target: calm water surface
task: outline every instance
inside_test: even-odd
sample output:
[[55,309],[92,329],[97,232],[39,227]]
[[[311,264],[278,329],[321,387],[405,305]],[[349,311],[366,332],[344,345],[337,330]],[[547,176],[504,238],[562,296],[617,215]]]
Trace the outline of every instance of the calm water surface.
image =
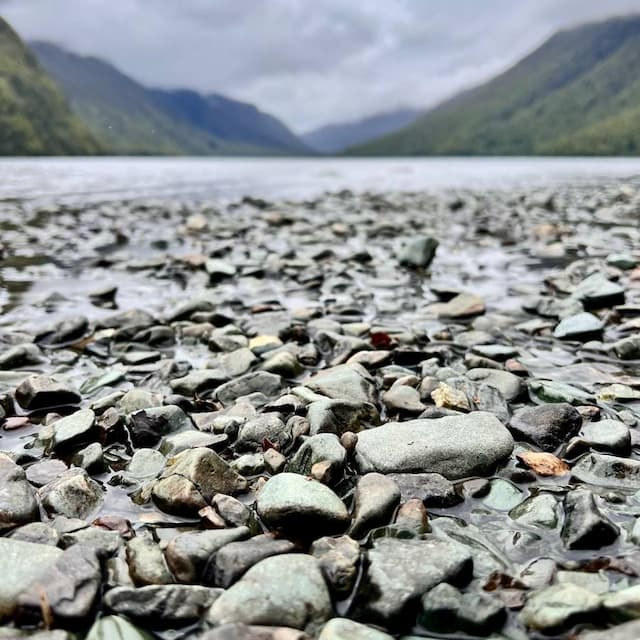
[[410,159],[342,159],[156,158],[48,158],[44,159],[0,159],[0,199],[52,200],[58,202],[79,202],[145,198],[213,198],[232,199],[246,195],[268,198],[302,198],[316,196],[324,192],[345,189],[356,191],[418,191],[454,188],[499,188],[539,186],[640,176],[640,158],[432,158]]

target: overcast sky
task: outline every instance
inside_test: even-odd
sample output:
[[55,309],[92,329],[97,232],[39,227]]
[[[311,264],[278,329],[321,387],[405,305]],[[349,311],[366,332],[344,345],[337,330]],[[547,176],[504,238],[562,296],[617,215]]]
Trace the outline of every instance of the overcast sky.
[[640,0],[0,0],[0,13],[26,38],[51,40],[75,52],[100,56],[143,83],[164,87],[190,87],[206,92],[214,91],[251,102],[283,119],[298,133],[327,122],[347,120],[403,106],[428,107],[459,90],[491,77],[531,50],[559,28],[612,15],[640,11]]

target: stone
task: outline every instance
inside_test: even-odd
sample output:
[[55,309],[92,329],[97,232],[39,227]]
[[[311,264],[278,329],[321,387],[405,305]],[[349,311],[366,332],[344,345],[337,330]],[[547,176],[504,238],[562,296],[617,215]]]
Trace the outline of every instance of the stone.
[[525,606],[520,614],[520,618],[527,627],[547,633],[554,633],[568,628],[579,622],[585,622],[596,617],[600,608],[601,602],[600,597],[587,589],[569,583],[565,584],[554,585],[532,593],[528,598]]
[[471,410],[471,405],[466,394],[461,390],[441,382],[436,389],[433,390],[430,395],[435,404],[439,408],[450,409],[456,411],[460,411],[467,412]]
[[172,390],[177,393],[189,396],[197,394],[202,394],[218,387],[229,380],[229,376],[225,371],[218,369],[200,369],[191,371],[185,376],[171,380],[170,385]]
[[28,481],[25,471],[7,455],[0,453],[0,530],[10,529],[16,526],[35,521],[40,519],[39,507],[37,502],[35,493]]
[[21,367],[43,363],[44,359],[38,346],[32,343],[26,343],[13,346],[0,354],[0,369],[5,370],[15,369]]
[[223,450],[229,441],[229,437],[225,434],[215,434],[201,431],[194,429],[190,429],[168,435],[162,438],[159,449],[161,453],[168,457],[174,456],[186,450],[198,447],[203,447],[218,451]]
[[62,555],[62,550],[50,545],[33,543],[5,538],[0,538],[0,574],[4,577],[0,582],[0,620],[11,616],[15,609],[20,595],[34,582],[43,577]]
[[559,507],[556,499],[552,494],[544,492],[526,499],[511,510],[509,514],[511,518],[522,524],[529,526],[547,528],[552,528],[556,527],[559,521]]
[[393,640],[393,636],[363,624],[344,618],[333,618],[325,624],[317,640]]
[[582,424],[582,417],[574,407],[567,403],[551,403],[520,409],[515,412],[510,422],[509,427],[516,439],[521,439],[534,444],[545,451],[552,452],[573,436],[577,434]]
[[617,622],[623,622],[632,619],[640,618],[640,585],[635,585],[627,588],[605,594],[602,601],[603,606],[611,618]]
[[302,367],[294,354],[287,351],[281,351],[268,357],[261,366],[262,370],[281,376],[286,379],[290,379],[294,378],[302,372]]
[[41,487],[38,492],[44,507],[48,513],[61,515],[71,518],[86,518],[103,503],[103,493],[100,487],[87,473],[84,469],[72,468],[64,472],[56,479]]
[[587,631],[580,634],[579,640],[636,640],[640,635],[640,620],[634,620],[607,629],[603,631]]
[[364,367],[356,364],[344,364],[323,370],[303,382],[306,387],[317,393],[332,399],[343,400],[361,404],[372,403],[375,398],[375,388],[372,380]]
[[470,414],[432,419],[413,420],[399,423],[390,423],[360,433],[356,447],[356,461],[360,472],[400,473],[431,472],[439,473],[448,479],[459,479],[474,475],[489,475],[498,463],[510,456],[514,445],[511,435],[494,415],[484,412],[474,412]]
[[382,394],[382,400],[388,410],[406,414],[416,415],[422,412],[425,408],[420,399],[420,393],[412,387],[405,385],[398,385],[394,384],[389,391]]
[[145,627],[156,629],[161,628],[173,628],[188,625],[200,620],[219,596],[220,590],[194,585],[155,585],[136,588],[124,586],[117,587],[107,592],[104,599],[104,605],[106,609],[131,620]]
[[16,400],[21,407],[28,411],[33,411],[78,404],[81,400],[79,393],[74,389],[49,377],[41,375],[32,375],[25,380],[15,389],[15,396]]
[[209,561],[206,566],[203,580],[205,584],[228,588],[242,577],[250,568],[266,558],[287,553],[293,553],[296,549],[295,544],[285,539],[278,539],[268,534],[261,534],[244,541],[231,542],[221,547]]
[[635,491],[640,490],[640,462],[633,459],[595,453],[590,453],[580,458],[572,469],[572,479],[589,484],[616,489],[631,490]]
[[91,628],[85,640],[152,640],[151,636],[137,628],[131,623],[124,618],[112,615],[98,618]]
[[618,284],[611,281],[602,273],[596,272],[581,281],[574,289],[572,293],[572,297],[582,302],[586,310],[596,309],[613,306],[624,303],[625,299],[625,291],[623,287]]
[[451,585],[442,582],[426,593],[421,600],[422,612],[419,617],[420,624],[430,630],[442,633],[451,633],[461,631],[472,636],[485,636],[501,629],[506,619],[505,607],[497,597],[492,597],[485,593],[463,593]]
[[353,519],[349,533],[352,537],[361,538],[373,528],[387,525],[390,521],[401,500],[401,491],[394,480],[382,474],[376,473],[368,473],[359,478],[355,488]]
[[275,414],[263,414],[247,420],[240,428],[236,443],[237,450],[262,450],[265,439],[271,443],[279,450],[285,449],[292,442],[292,437],[291,428],[286,426],[284,422]]
[[360,545],[348,535],[336,537],[324,537],[314,541],[310,548],[311,555],[316,558],[327,583],[337,599],[343,599],[351,593],[356,582],[360,560]]
[[509,372],[495,369],[479,368],[469,369],[465,376],[474,382],[485,384],[498,390],[503,397],[509,402],[516,400],[522,395],[524,389],[521,378]]
[[137,586],[168,584],[173,582],[173,577],[169,570],[160,546],[155,542],[149,534],[145,534],[133,538],[126,543],[126,554],[130,577]]
[[52,423],[53,431],[52,447],[58,453],[64,453],[92,442],[96,434],[95,424],[96,414],[90,409],[84,409]]
[[248,538],[251,533],[247,527],[242,526],[228,529],[205,531],[193,531],[180,534],[173,539],[167,546],[165,553],[166,562],[176,581],[187,584],[195,584],[201,581],[206,567],[212,557],[227,544]]
[[333,433],[339,435],[349,432],[357,432],[371,425],[378,425],[380,420],[378,411],[374,405],[370,403],[353,402],[348,400],[318,400],[309,404],[307,408],[307,418],[309,422],[311,436],[320,433]]
[[482,501],[485,506],[497,511],[509,511],[522,501],[523,493],[512,483],[500,478],[496,478],[490,481],[490,486],[489,491]]
[[634,335],[621,339],[612,344],[611,347],[616,356],[622,360],[632,360],[640,358],[640,336],[635,335]]
[[203,635],[198,636],[198,640],[311,640],[311,636],[301,631],[287,627],[282,627],[258,625],[248,625],[240,623],[225,624],[207,632]]
[[582,431],[582,438],[584,442],[594,449],[601,451],[607,451],[616,454],[625,454],[629,452],[631,447],[631,439],[629,427],[622,422],[610,419],[606,419],[595,422],[589,422],[584,425]]
[[[24,623],[37,624],[43,622],[48,625],[54,624],[63,627],[76,627],[82,624],[92,613],[100,593],[102,576],[100,561],[93,547],[82,545],[74,545],[64,551],[62,555],[19,596],[17,603],[18,610],[17,617]],[[46,602],[47,614],[43,614],[43,602]]]
[[331,433],[322,433],[306,438],[291,460],[286,466],[286,471],[303,475],[310,475],[313,466],[320,462],[328,462],[328,472],[329,484],[336,482],[342,477],[346,459],[346,451],[337,436]]
[[79,450],[71,457],[71,464],[81,468],[90,473],[102,473],[105,469],[104,454],[102,446],[99,442],[94,442]]
[[157,505],[167,513],[193,515],[200,509],[210,503],[215,494],[220,493],[228,495],[238,493],[246,488],[246,480],[236,473],[227,462],[210,449],[199,447],[182,452],[167,461],[166,466],[160,478],[153,486],[152,495]]
[[457,295],[445,303],[439,303],[431,306],[431,308],[436,315],[441,318],[462,319],[484,314],[485,310],[485,304],[482,298],[474,294],[464,292]]
[[256,500],[257,513],[270,529],[281,529],[291,534],[307,538],[316,538],[326,534],[339,533],[347,528],[350,520],[346,507],[337,495],[323,484],[294,473],[281,473],[269,479],[261,489]]
[[553,334],[557,339],[585,341],[595,338],[601,335],[605,324],[596,316],[587,312],[577,314],[567,317],[561,320],[554,330]]
[[378,538],[368,553],[368,564],[354,604],[356,618],[380,624],[388,628],[397,626],[400,621],[411,619],[413,613],[418,609],[419,599],[425,592],[442,582],[464,584],[471,578],[473,563],[470,550],[459,544],[441,540],[428,535],[424,539],[406,540],[391,538]]
[[317,561],[310,556],[303,554],[286,554],[266,558],[251,568],[241,579],[228,589],[214,602],[207,615],[208,621],[216,626],[236,621],[247,624],[272,625],[284,625],[315,634],[332,615],[332,607],[330,597]]
[[619,534],[619,528],[602,514],[598,508],[593,493],[585,489],[577,488],[565,495],[564,505],[565,509],[565,520],[562,532],[562,536],[568,549],[597,549],[615,542]]
[[412,498],[418,498],[428,507],[445,508],[454,506],[462,501],[453,484],[442,475],[435,473],[410,473],[405,474],[389,474],[387,477],[395,482],[400,489],[402,501],[405,502]]
[[429,236],[419,236],[408,241],[398,253],[398,260],[401,265],[416,268],[427,268],[433,260],[439,243],[436,239]]
[[247,396],[255,392],[259,392],[268,397],[275,395],[281,387],[282,383],[281,377],[272,373],[259,371],[247,373],[218,387],[215,393],[215,397],[225,405],[231,404],[240,397]]
[[165,457],[157,450],[145,448],[139,448],[133,455],[127,466],[126,473],[127,478],[139,481],[155,479],[163,470],[166,462]]

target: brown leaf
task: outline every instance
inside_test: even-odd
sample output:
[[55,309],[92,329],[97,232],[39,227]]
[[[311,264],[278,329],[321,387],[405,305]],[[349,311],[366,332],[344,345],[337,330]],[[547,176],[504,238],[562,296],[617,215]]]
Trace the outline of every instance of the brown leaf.
[[530,451],[519,454],[516,456],[520,462],[537,474],[543,476],[559,476],[566,475],[570,470],[568,464],[551,453],[537,452]]

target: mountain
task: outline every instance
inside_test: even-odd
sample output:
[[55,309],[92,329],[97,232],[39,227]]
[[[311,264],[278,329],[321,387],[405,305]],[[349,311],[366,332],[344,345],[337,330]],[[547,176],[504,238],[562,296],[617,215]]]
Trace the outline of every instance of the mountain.
[[356,155],[640,155],[640,76],[634,71],[640,68],[640,16],[634,15],[586,25],[556,33],[540,47],[507,71],[485,84],[460,94],[429,111],[409,126],[397,132],[348,150]]
[[7,22],[0,18],[0,155],[75,155],[101,152],[99,144],[70,110],[62,93],[40,67],[35,58]]
[[149,89],[124,74],[110,64],[98,58],[82,56],[67,51],[51,43],[35,42],[29,44],[43,66],[62,88],[75,112],[110,152],[118,154],[197,155],[230,154],[304,153],[310,151],[283,123],[250,105],[219,96],[203,96],[194,91]]
[[301,136],[308,146],[322,153],[338,153],[349,147],[365,143],[379,137],[401,129],[416,119],[423,111],[412,109],[399,109],[394,111],[375,115],[363,119],[342,123],[333,123],[313,130]]

